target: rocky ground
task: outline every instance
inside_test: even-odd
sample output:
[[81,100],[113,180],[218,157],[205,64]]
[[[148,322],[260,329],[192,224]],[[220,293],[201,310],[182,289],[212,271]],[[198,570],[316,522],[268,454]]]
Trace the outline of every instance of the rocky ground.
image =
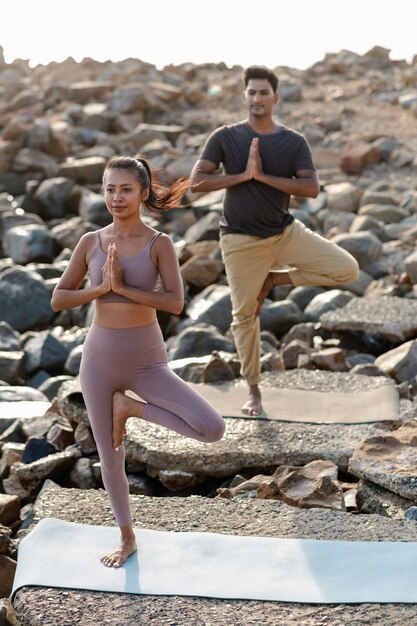
[[[378,46],[362,56],[347,51],[331,54],[304,71],[278,66],[281,96],[276,119],[307,135],[319,173],[322,191],[316,201],[292,200],[291,211],[307,225],[352,252],[362,269],[357,280],[339,290],[316,288],[276,289],[271,292],[261,314],[263,384],[279,387],[357,393],[391,383],[399,396],[399,420],[357,424],[308,424],[238,419],[231,419],[226,438],[204,455],[198,445],[152,428],[130,427],[126,445],[135,523],[157,529],[207,531],[303,538],[415,541],[417,446],[415,442],[417,378],[417,259],[415,249],[417,234],[417,63],[391,62],[388,51]],[[80,235],[109,223],[100,193],[100,178],[105,161],[114,154],[144,152],[165,182],[188,174],[208,133],[218,125],[243,119],[241,68],[215,65],[168,67],[161,70],[133,58],[116,64],[85,59],[29,68],[25,60],[7,64],[0,59],[0,408],[16,400],[47,405],[47,414],[0,416],[0,592],[6,599],[13,578],[20,539],[43,517],[52,516],[95,524],[114,524],[101,482],[100,466],[77,382],[82,346],[95,309],[92,305],[56,315],[50,310],[50,295]],[[17,593],[13,609],[5,599],[0,606],[0,625],[38,626],[168,624],[181,626],[238,625],[317,626],[417,624],[414,605],[304,605],[190,598],[144,597],[27,587]],[[191,207],[174,211],[152,225],[169,233],[175,242],[186,292],[186,305],[181,317],[160,315],[172,369],[191,382],[233,381],[239,378],[239,366],[230,330],[230,296],[218,247],[218,219],[222,193],[186,196]],[[291,497],[276,471],[292,472],[297,497]],[[275,499],[265,498],[265,488],[275,480]]]
[[[325,624],[329,626],[361,625],[399,626],[405,623],[416,624],[415,605],[365,604],[355,605],[316,605],[178,597],[145,597],[66,590],[26,588],[17,593],[14,606],[18,618],[23,626],[70,626],[77,624],[99,626],[167,625],[206,626],[217,624],[228,626],[313,626]],[[276,501],[210,500],[201,497],[183,498],[171,498],[167,507],[165,499],[134,496],[131,501],[136,525],[159,530],[192,531],[196,529],[214,532],[258,536],[359,541],[417,541],[417,528],[414,522],[406,520],[396,521],[376,515],[354,516],[317,509],[313,511],[303,511]],[[46,490],[40,498],[37,507],[37,519],[44,517],[59,517],[68,521],[108,525],[113,523],[105,495],[101,492],[90,492],[82,497],[75,490]]]

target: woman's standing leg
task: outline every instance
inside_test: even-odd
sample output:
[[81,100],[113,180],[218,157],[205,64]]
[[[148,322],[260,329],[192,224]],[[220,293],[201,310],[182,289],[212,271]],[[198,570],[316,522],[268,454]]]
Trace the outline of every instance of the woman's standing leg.
[[136,548],[135,537],[131,525],[132,521],[129,500],[129,487],[125,471],[125,457],[123,445],[116,452],[112,445],[112,397],[115,390],[123,387],[123,370],[115,361],[113,357],[101,352],[106,351],[105,340],[105,329],[98,329],[93,326],[84,345],[80,371],[81,388],[94,438],[100,458],[102,479],[117,523],[121,530],[122,537],[120,546],[115,550],[104,556],[101,560],[107,565],[120,566]]

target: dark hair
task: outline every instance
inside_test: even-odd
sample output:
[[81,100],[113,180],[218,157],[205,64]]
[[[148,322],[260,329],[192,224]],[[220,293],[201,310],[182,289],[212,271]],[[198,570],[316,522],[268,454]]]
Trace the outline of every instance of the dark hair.
[[152,171],[147,161],[139,154],[134,157],[124,156],[115,156],[111,158],[104,169],[103,178],[103,184],[106,171],[120,169],[127,170],[133,173],[143,189],[149,189],[149,194],[147,199],[143,203],[149,211],[162,211],[181,206],[181,201],[188,187],[188,179],[182,178],[177,180],[168,188],[156,181]]
[[273,72],[273,71],[262,65],[252,65],[243,70],[243,81],[246,88],[250,79],[266,79],[270,84],[275,94],[278,88],[278,78]]

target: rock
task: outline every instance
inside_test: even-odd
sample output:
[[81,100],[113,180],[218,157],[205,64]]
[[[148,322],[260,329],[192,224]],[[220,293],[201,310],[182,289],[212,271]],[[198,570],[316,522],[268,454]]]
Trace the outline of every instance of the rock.
[[0,596],[2,598],[6,598],[10,596],[12,589],[16,568],[17,564],[16,561],[4,554],[0,554]]
[[[0,67],[2,95],[0,157],[0,320],[0,396],[6,414],[9,402],[54,401],[50,414],[28,417],[27,410],[0,419],[2,495],[20,501],[22,523],[16,537],[0,529],[0,542],[7,557],[42,509],[49,515],[76,517],[81,523],[114,524],[105,493],[94,487],[102,484],[97,452],[77,379],[83,343],[95,311],[94,303],[55,314],[50,310],[50,296],[81,236],[109,223],[110,218],[100,191],[103,164],[114,154],[147,153],[162,183],[188,174],[211,129],[243,118],[246,113],[241,105],[241,67],[216,64],[170,66],[160,69],[134,58],[115,63],[68,60],[30,69],[27,61],[4,62],[0,47]],[[417,111],[413,97],[417,82],[413,64],[390,60],[388,50],[377,45],[363,56],[342,49],[302,72],[280,67],[280,118],[309,138],[322,187],[317,199],[291,198],[290,210],[296,218],[353,253],[361,266],[357,279],[339,288],[353,299],[309,322],[305,312],[315,296],[332,291],[320,286],[275,288],[262,310],[261,360],[262,382],[294,388],[353,391],[371,389],[394,378],[400,398],[400,417],[395,423],[321,426],[242,419],[229,420],[226,441],[207,447],[133,420],[127,466],[131,493],[208,493],[224,479],[228,484],[235,473],[248,478],[264,471],[264,496],[273,492],[271,472],[280,467],[285,479],[302,475],[309,463],[336,463],[341,474],[347,470],[354,449],[370,438],[397,436],[401,424],[416,418],[414,360],[416,285],[398,282],[404,271],[413,277],[417,236],[417,195],[413,184],[417,165],[414,129]],[[159,523],[171,530],[204,530],[263,533],[278,528],[296,536],[305,531],[311,537],[412,540],[415,527],[411,501],[366,479],[366,503],[359,500],[364,486],[341,482],[332,505],[353,513],[296,509],[297,503],[312,501],[320,490],[317,481],[306,480],[305,491],[299,486],[291,507],[275,500],[202,498],[133,498],[141,525]],[[173,237],[186,285],[186,306],[180,317],[158,313],[169,351],[176,349],[183,332],[204,328],[206,332],[186,347],[184,359],[169,360],[174,370],[188,380],[241,374],[231,331],[231,300],[219,247],[219,220],[225,191],[211,193],[186,193],[186,206],[149,219],[149,224]],[[216,603],[202,599],[149,600],[144,596],[118,609],[120,623],[176,622],[194,624],[197,613],[202,622],[235,623],[259,623],[302,623],[314,620],[310,608],[256,603]],[[75,615],[81,626],[80,597],[86,601],[86,623],[93,617],[103,626],[115,620],[109,594],[26,588],[17,594],[16,603],[22,623],[43,623],[48,615],[58,624]],[[415,607],[318,606],[323,622],[412,623]],[[380,467],[387,487],[412,481],[411,443],[396,443],[406,457],[394,456],[392,468]],[[28,468],[21,458],[29,437],[43,438],[61,451],[34,462],[45,465]],[[57,341],[72,358],[46,364],[45,347]],[[77,484],[83,489],[48,489],[51,473],[62,485]],[[72,458],[60,468],[47,465],[62,453]],[[320,367],[338,368],[345,359],[349,372],[316,369]],[[29,394],[31,384],[43,392],[39,398]],[[46,333],[54,339],[36,343]]]
[[282,357],[284,365],[286,370],[293,369],[297,368],[298,359],[301,354],[309,355],[311,351],[309,344],[299,339],[294,339],[285,345],[282,351]]
[[362,194],[361,190],[351,182],[347,181],[336,183],[326,185],[325,189],[327,196],[327,205],[329,209],[334,209],[340,211],[345,211],[353,213],[357,212]]
[[27,341],[25,345],[25,366],[28,374],[32,374],[41,369],[54,374],[59,374],[63,367],[68,357],[68,350],[55,338],[51,332],[47,331],[42,331]]
[[276,469],[272,476],[258,475],[231,488],[221,488],[217,489],[219,497],[228,498],[238,497],[242,495],[248,496],[251,492],[255,492],[254,497],[262,499],[278,499],[300,508],[321,507],[336,510],[344,510],[344,503],[341,489],[337,482],[337,467],[331,461],[313,461],[302,468],[291,466],[282,465]]
[[97,487],[97,481],[94,475],[91,462],[88,458],[79,458],[74,464],[69,474],[69,480],[72,485],[80,489],[92,489]]
[[191,356],[201,356],[209,354],[216,350],[223,350],[233,352],[234,348],[233,342],[220,333],[215,327],[205,324],[200,324],[184,330],[176,338],[168,352],[169,361]]
[[5,386],[0,386],[0,402],[48,402],[48,398],[39,390],[23,385],[7,385]]
[[275,336],[280,337],[288,332],[294,324],[298,324],[304,321],[304,314],[298,307],[296,303],[289,300],[285,300],[280,302],[272,302],[265,301],[259,317],[262,330],[267,330],[273,333]]
[[358,174],[364,170],[367,166],[377,164],[381,158],[381,154],[378,146],[363,142],[346,151],[342,156],[340,166],[343,171],[348,174]]
[[222,261],[215,259],[210,259],[209,257],[201,255],[194,255],[181,266],[181,276],[185,282],[198,292],[217,281],[224,268]]
[[[18,331],[23,332],[39,325],[46,325],[51,322],[54,315],[50,306],[50,295],[49,291],[42,280],[37,273],[18,266],[18,267],[2,272],[0,286],[0,316],[2,320],[8,322],[11,327]],[[31,306],[27,308],[27,294],[31,293]]]
[[328,311],[332,311],[336,309],[344,307],[351,299],[355,297],[353,293],[348,292],[338,289],[331,289],[315,296],[305,308],[304,313],[305,319],[310,322],[315,322],[319,321],[322,315]]
[[38,389],[51,401],[55,398],[61,386],[64,382],[73,380],[73,377],[66,375],[50,376],[41,384],[40,384]]
[[[376,536],[380,541],[417,541],[417,530],[415,522],[408,520],[397,520],[377,515],[355,515],[323,509],[298,509],[276,500],[230,500],[195,496],[190,498],[179,497],[161,498],[141,496],[130,496],[134,526],[167,531],[189,532],[196,531],[259,536],[261,531],[262,536],[309,539],[314,540],[375,541]],[[311,623],[311,605],[278,603],[252,602],[236,600],[231,603],[196,597],[189,598],[156,596],[132,596],[126,595],[118,610],[118,620],[122,623],[162,623],[168,620],[192,624],[196,622],[196,614],[206,621],[206,615],[221,625],[243,622],[247,624],[293,624]],[[82,604],[88,608],[88,617],[79,616],[79,625],[86,626],[91,620],[91,611],[94,610],[94,619],[103,626],[111,626],[114,622],[114,604],[116,596],[87,590],[68,591],[28,587],[17,592],[13,605],[17,619],[39,623],[37,615],[53,610],[55,623],[64,622]],[[114,522],[105,493],[95,490],[84,492],[74,489],[43,492],[37,499],[35,522],[46,517],[58,517],[72,522],[113,526]],[[412,625],[415,615],[415,608],[413,604],[382,605],[367,604],[317,605],[321,621],[331,623],[361,621],[376,625],[382,616],[392,626],[403,626],[405,620]]]
[[357,261],[359,263],[360,269],[366,271],[372,275],[372,269],[374,262],[380,258],[382,251],[382,245],[380,240],[371,232],[358,232],[350,234],[340,234],[332,238],[332,241],[350,253]]
[[19,626],[15,618],[14,612],[9,598],[0,598],[0,626]]
[[417,480],[416,471],[417,449],[416,442],[417,420],[413,419],[407,421],[395,431],[387,435],[368,438],[356,446],[349,463],[349,470],[354,476],[371,481],[403,497],[414,501],[416,497],[416,488]]
[[230,293],[230,287],[223,285],[211,285],[202,290],[199,294],[192,299],[187,307],[187,315],[197,324],[206,324],[215,326],[220,332],[225,333],[229,328],[232,321]]
[[311,358],[312,364],[319,369],[335,371],[347,371],[349,370],[344,353],[341,349],[335,347],[333,348],[328,348],[312,353]]
[[207,383],[219,382],[231,380],[235,379],[235,373],[232,367],[222,358],[218,352],[213,352],[210,360],[205,367],[202,373],[202,382]]
[[417,333],[417,302],[397,297],[382,296],[369,298],[354,298],[343,307],[323,314],[320,318],[320,322],[324,329],[330,332],[339,331],[359,331],[380,336],[386,340],[400,343],[405,341]]
[[20,507],[19,498],[16,496],[12,496],[4,494],[0,494],[0,523],[4,526],[12,526],[15,522],[19,520],[20,516]]
[[365,514],[375,514],[388,517],[395,519],[403,519],[407,516],[407,512],[411,507],[412,501],[397,495],[391,491],[367,480],[360,480],[357,492],[357,500],[359,512]]
[[411,506],[406,510],[404,515],[406,519],[413,520],[411,521],[416,521],[417,519],[417,506]]
[[16,385],[21,384],[25,381],[24,353],[21,351],[13,351],[9,350],[0,352],[0,379],[11,385]]
[[28,464],[32,463],[49,455],[55,454],[56,448],[45,439],[41,438],[32,437],[28,439],[25,448],[22,458],[22,462]]
[[51,262],[54,257],[54,244],[53,239],[46,226],[32,224],[27,225],[16,226],[8,230],[4,239],[4,247],[6,252],[13,260],[17,265],[26,265],[34,261],[43,262]]
[[4,352],[7,351],[11,351],[18,352],[20,349],[20,334],[13,329],[7,322],[1,320],[0,325],[0,351]]
[[411,381],[415,375],[417,368],[417,340],[412,340],[402,344],[394,349],[384,353],[375,359],[375,366],[379,368],[381,371],[395,379],[398,382]]

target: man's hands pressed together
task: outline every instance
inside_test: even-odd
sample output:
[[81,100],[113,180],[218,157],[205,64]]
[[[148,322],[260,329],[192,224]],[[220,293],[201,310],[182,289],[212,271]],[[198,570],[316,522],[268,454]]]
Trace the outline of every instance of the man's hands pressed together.
[[245,172],[247,181],[254,179],[259,180],[263,175],[263,167],[262,162],[259,151],[259,139],[255,137],[252,141],[250,146],[247,164]]

